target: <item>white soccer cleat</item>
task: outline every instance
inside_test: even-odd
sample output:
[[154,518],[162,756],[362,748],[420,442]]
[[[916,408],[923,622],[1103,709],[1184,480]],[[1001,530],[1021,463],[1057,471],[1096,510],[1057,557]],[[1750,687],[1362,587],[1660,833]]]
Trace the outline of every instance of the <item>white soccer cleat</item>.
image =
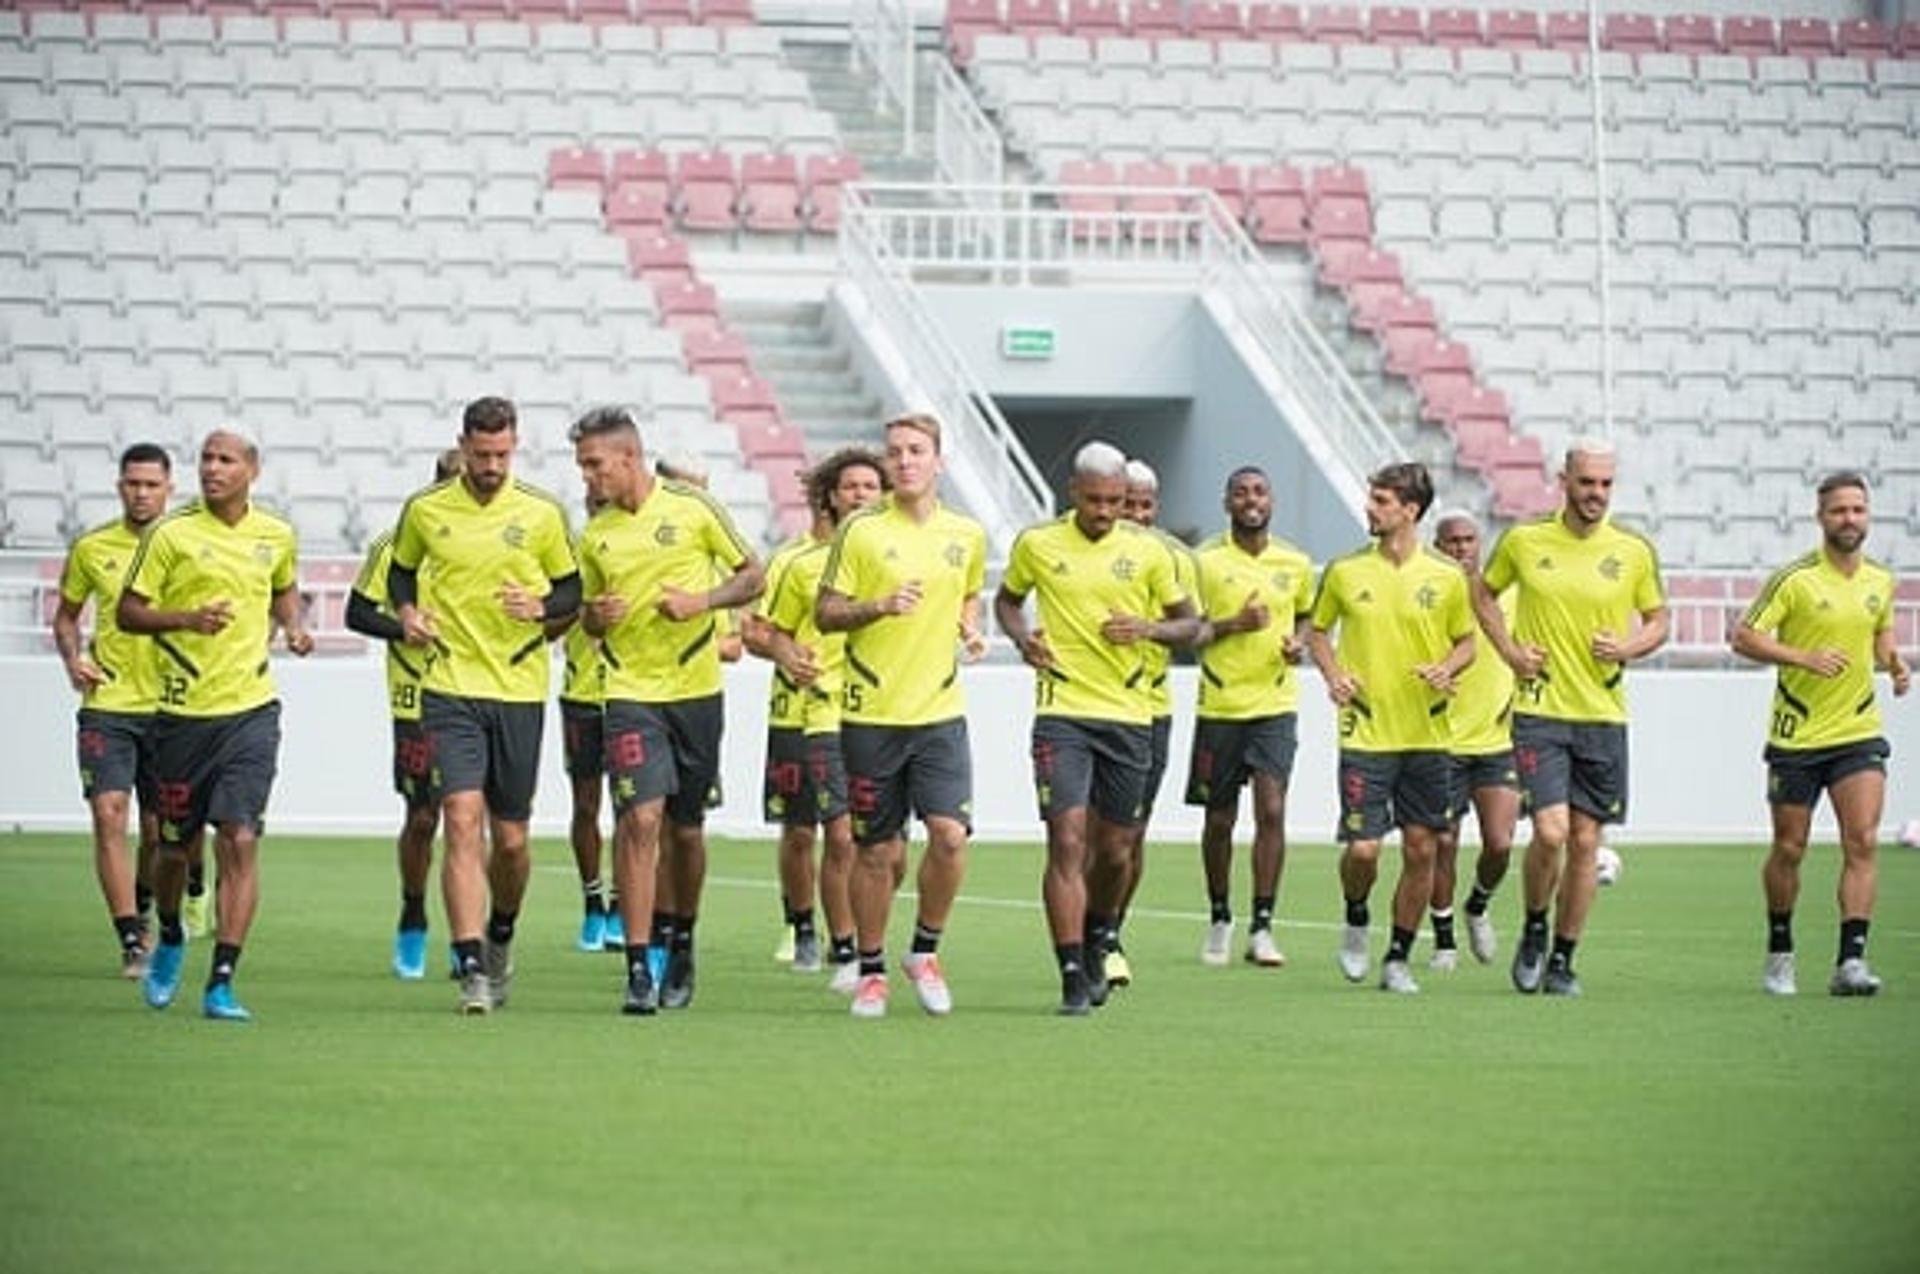
[[1762,987],[1767,994],[1778,996],[1792,996],[1797,994],[1797,987],[1794,952],[1770,952],[1766,958]]
[[1286,958],[1278,947],[1271,931],[1266,929],[1260,929],[1251,933],[1245,955],[1246,962],[1265,968],[1278,968],[1285,966]]
[[903,970],[913,986],[922,1008],[929,1015],[942,1016],[952,1013],[952,1000],[950,990],[944,977],[938,955],[933,953],[919,954],[909,953],[902,961]]
[[876,1019],[886,1016],[889,988],[885,974],[859,975],[850,1010],[855,1018]]
[[1467,913],[1465,917],[1469,948],[1476,961],[1483,964],[1491,963],[1497,952],[1498,947],[1496,935],[1491,916],[1485,912],[1478,915]]
[[1201,954],[1201,963],[1216,967],[1223,967],[1229,964],[1233,938],[1233,921],[1218,921],[1210,923]]
[[834,966],[828,989],[836,993],[849,996],[854,995],[860,987],[861,979],[858,961],[849,961]]
[[1385,991],[1397,994],[1409,995],[1419,993],[1420,989],[1412,977],[1407,961],[1391,960],[1383,964],[1380,988]]
[[1612,886],[1618,881],[1624,869],[1624,863],[1619,853],[1610,846],[1601,845],[1596,852],[1595,876],[1597,884],[1602,887]]
[[1340,949],[1337,954],[1337,960],[1344,975],[1350,982],[1360,983],[1367,977],[1370,967],[1368,927],[1347,924],[1343,929]]
[[1458,968],[1459,954],[1457,948],[1436,948],[1430,957],[1428,967],[1435,972],[1452,973]]
[[1839,964],[1835,969],[1829,984],[1829,990],[1832,995],[1846,997],[1866,997],[1875,995],[1881,988],[1881,979],[1872,973],[1864,959],[1850,958]]

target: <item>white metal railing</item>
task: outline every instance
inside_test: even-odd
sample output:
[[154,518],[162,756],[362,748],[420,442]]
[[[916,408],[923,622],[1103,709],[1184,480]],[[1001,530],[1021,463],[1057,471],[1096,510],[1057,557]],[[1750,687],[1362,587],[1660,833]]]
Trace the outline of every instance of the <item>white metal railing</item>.
[[843,204],[839,249],[843,274],[872,304],[878,326],[896,343],[922,389],[932,399],[927,404],[953,433],[954,447],[1006,521],[995,536],[995,551],[1004,552],[1015,530],[1052,516],[1054,499],[1047,482],[985,388],[919,298],[907,263],[882,232],[886,219],[874,216],[861,183],[848,188]]
[[1004,154],[1001,135],[982,110],[971,88],[944,57],[936,63],[934,107],[934,158],[942,178],[972,192],[995,190],[1004,183]]
[[852,68],[858,73],[863,67],[875,77],[875,110],[894,109],[901,119],[903,154],[910,158],[915,154],[917,33],[908,0],[851,0],[849,7],[849,51]]
[[982,187],[875,183],[862,186],[862,227],[915,273],[973,268],[1009,284],[1114,282],[1181,283],[1212,294],[1228,306],[1244,334],[1256,343],[1356,480],[1398,456],[1402,448],[1316,327],[1301,312],[1243,228],[1211,191],[1186,188],[1052,185]]

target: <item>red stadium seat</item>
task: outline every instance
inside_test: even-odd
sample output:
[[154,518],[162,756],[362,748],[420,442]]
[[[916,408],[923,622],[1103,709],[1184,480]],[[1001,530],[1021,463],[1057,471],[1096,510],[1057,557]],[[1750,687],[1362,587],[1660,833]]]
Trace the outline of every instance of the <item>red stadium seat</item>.
[[1920,57],[1920,21],[1908,21],[1901,24],[1895,32],[1894,43],[1895,53],[1904,58]]
[[1504,423],[1478,419],[1455,420],[1445,426],[1456,444],[1456,462],[1487,475],[1494,469],[1493,459],[1503,452],[1512,435]]
[[739,197],[738,182],[732,158],[723,152],[707,151],[680,155],[675,165],[675,181],[681,224],[688,229],[719,231],[734,229],[737,223],[736,205]]
[[688,370],[703,376],[747,374],[751,372],[749,348],[743,336],[730,330],[687,332],[682,335],[682,346]]
[[1344,255],[1338,262],[1324,262],[1319,274],[1319,280],[1329,286],[1344,289],[1351,297],[1355,288],[1368,285],[1390,285],[1395,291],[1404,287],[1404,278],[1401,263],[1393,253],[1370,246],[1362,252]]
[[[1119,205],[1118,195],[1095,189],[1077,189],[1063,193],[1060,197],[1061,207],[1073,215],[1069,221],[1069,231],[1076,240],[1117,238],[1119,227],[1116,216]],[[1111,187],[1119,184],[1118,172],[1112,164],[1104,161],[1070,161],[1061,167],[1060,182],[1069,187]]]
[[1130,6],[1130,31],[1138,38],[1179,38],[1184,32],[1179,0],[1136,0]]
[[1333,198],[1310,204],[1308,220],[1310,242],[1317,246],[1334,241],[1347,241],[1370,247],[1372,240],[1372,223],[1370,210],[1365,201],[1348,198]]
[[1503,430],[1511,428],[1511,409],[1507,398],[1501,391],[1475,383],[1467,392],[1440,405],[1443,423],[1452,425],[1467,421],[1493,422]]
[[1397,296],[1387,298],[1378,308],[1377,317],[1381,325],[1380,329],[1388,333],[1408,332],[1437,333],[1438,323],[1435,307],[1429,299],[1402,292]]
[[754,12],[751,0],[702,0],[699,12],[701,25],[722,27],[757,25],[757,18]]
[[[1125,186],[1163,187],[1171,189],[1180,186],[1179,172],[1173,165],[1160,161],[1141,160],[1128,163],[1123,170],[1121,184]],[[1136,213],[1165,214],[1179,211],[1179,200],[1174,194],[1132,194],[1125,197],[1124,202],[1128,211]]]
[[[1385,369],[1393,374],[1413,378],[1419,373],[1428,350],[1443,340],[1435,332],[1411,329],[1400,333],[1384,336],[1381,341],[1385,357]],[[1451,409],[1436,414],[1435,418],[1451,419]]]
[[670,199],[672,187],[670,160],[663,152],[656,150],[639,151],[631,150],[619,150],[612,153],[607,174],[607,185],[613,189],[640,190],[657,195],[664,203]]
[[1675,15],[1666,20],[1664,33],[1668,49],[1672,52],[1693,55],[1715,54],[1724,51],[1715,21],[1708,15]]
[[663,232],[670,223],[671,216],[668,197],[646,186],[616,186],[607,192],[603,205],[608,228],[626,237],[632,237],[637,232]]
[[1730,54],[1756,57],[1776,53],[1779,48],[1777,32],[1772,18],[1754,16],[1740,16],[1723,18],[1721,30],[1723,47]]
[[1523,519],[1544,515],[1559,506],[1559,490],[1544,479],[1540,473],[1508,468],[1495,469],[1492,478],[1494,490],[1493,510],[1497,515],[1511,519]]
[[1243,220],[1246,208],[1246,177],[1242,169],[1236,165],[1221,163],[1197,163],[1189,166],[1186,179],[1188,185],[1211,190],[1221,201],[1230,216],[1236,221]]
[[628,241],[630,267],[633,273],[658,289],[662,285],[695,281],[689,248],[686,243],[663,231],[631,237]]
[[796,232],[802,229],[801,194],[797,164],[791,155],[746,155],[741,162],[741,207],[743,224],[750,230],[766,232]]
[[1353,6],[1341,5],[1309,8],[1305,16],[1305,27],[1308,38],[1320,43],[1337,44],[1360,43],[1366,41],[1366,30],[1360,10]]
[[536,25],[541,23],[571,21],[573,16],[571,7],[567,0],[517,0],[517,15],[521,21]]
[[1794,17],[1781,20],[1780,30],[1782,49],[1788,55],[1811,57],[1828,56],[1834,51],[1834,32],[1831,24],[1824,19]]
[[739,429],[742,452],[752,466],[768,473],[770,480],[773,474],[783,472],[792,475],[795,469],[804,465],[807,456],[803,429],[794,426],[776,422],[742,424]]
[[[793,456],[780,456],[772,459],[767,464],[754,466],[767,480],[771,502],[779,509],[806,508],[805,482],[798,470],[804,463],[804,456],[798,458],[798,464]],[[748,427],[740,426],[743,436]]]
[[1123,15],[1116,0],[1069,0],[1066,29],[1069,33],[1090,39],[1122,35],[1126,29]]
[[1002,17],[996,0],[950,0],[944,27],[945,41],[955,63],[963,67],[970,62],[975,39],[982,34],[1006,32],[1009,26]]
[[844,183],[858,180],[861,175],[861,167],[857,156],[843,153],[834,155],[815,155],[807,159],[804,171],[804,193],[806,201],[808,230],[820,233],[831,233],[837,230],[840,218],[841,188]]
[[1308,191],[1310,202],[1317,204],[1324,200],[1345,198],[1366,201],[1370,195],[1365,173],[1349,164],[1317,169],[1309,180]]
[[1546,47],[1578,53],[1584,53],[1589,47],[1589,21],[1585,12],[1551,12],[1544,15],[1543,26],[1543,41]]
[[1195,0],[1188,7],[1188,29],[1192,37],[1214,41],[1243,39],[1248,32],[1240,6],[1230,0]]
[[1298,41],[1306,38],[1304,19],[1298,5],[1260,3],[1252,6],[1249,12],[1249,31],[1257,39],[1268,42]]
[[573,0],[576,17],[582,22],[597,25],[626,23],[631,20],[632,12],[629,0]]
[[1840,23],[1837,29],[1838,43],[1841,52],[1850,56],[1870,58],[1889,56],[1894,52],[1894,32],[1883,23],[1865,19],[1854,19]]
[[558,189],[586,189],[600,191],[606,182],[606,159],[599,151],[583,147],[569,147],[552,153],[548,158],[547,177],[549,186]]
[[1024,32],[1030,36],[1062,32],[1067,26],[1058,0],[1009,0],[1007,15],[1007,26],[1011,31]]
[[717,295],[712,286],[689,279],[655,285],[657,307],[666,326],[676,331],[705,330],[720,327]]
[[1250,175],[1248,225],[1252,237],[1261,244],[1299,244],[1308,242],[1306,189],[1304,179],[1299,170],[1291,167],[1269,167],[1254,170]]
[[1663,51],[1658,24],[1653,16],[1646,14],[1631,14],[1613,13],[1605,16],[1601,31],[1603,47],[1633,54]]
[[696,24],[695,14],[690,0],[635,0],[635,17],[644,24],[655,26],[687,26]]
[[1369,17],[1369,32],[1372,42],[1390,46],[1422,45],[1428,42],[1427,32],[1420,10],[1403,7],[1385,7],[1372,10]]
[[737,425],[780,425],[785,421],[771,384],[749,373],[744,375],[725,376],[709,381],[712,388],[716,414],[721,418]]
[[1501,10],[1487,16],[1487,36],[1490,43],[1497,47],[1520,49],[1541,47],[1543,40],[1539,14],[1531,11],[1515,10]]

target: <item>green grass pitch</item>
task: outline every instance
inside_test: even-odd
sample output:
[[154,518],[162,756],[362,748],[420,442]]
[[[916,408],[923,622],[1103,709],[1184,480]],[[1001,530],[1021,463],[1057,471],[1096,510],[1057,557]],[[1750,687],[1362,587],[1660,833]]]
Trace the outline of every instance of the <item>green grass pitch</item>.
[[[512,1007],[487,1019],[458,1019],[450,983],[398,984],[385,971],[396,886],[384,842],[268,837],[262,911],[238,984],[259,1020],[239,1028],[195,1016],[207,947],[189,953],[187,994],[159,1015],[119,978],[80,836],[0,836],[0,1268],[10,1273],[171,1268],[199,1271],[995,1271],[1910,1271],[1920,1267],[1920,854],[1887,848],[1872,956],[1889,987],[1877,1001],[1830,1000],[1835,850],[1816,850],[1799,919],[1803,996],[1781,1003],[1758,992],[1762,931],[1755,848],[1632,848],[1622,884],[1604,893],[1579,961],[1588,993],[1579,1003],[1523,998],[1508,990],[1505,962],[1434,976],[1415,955],[1425,994],[1407,1000],[1344,984],[1333,963],[1338,900],[1330,848],[1297,847],[1282,892],[1283,971],[1202,968],[1197,851],[1158,843],[1129,941],[1138,981],[1092,1020],[1063,1021],[1037,898],[1037,847],[978,847],[945,950],[958,1008],[950,1021],[924,1019],[897,974],[891,1018],[857,1023],[823,984],[772,962],[779,917],[766,842],[716,844],[701,931],[700,993],[691,1012],[638,1021],[617,1015],[617,961],[571,952],[577,895],[564,845],[539,842]],[[1518,909],[1511,880],[1497,906],[1509,951]],[[1377,954],[1392,868],[1375,897]]]

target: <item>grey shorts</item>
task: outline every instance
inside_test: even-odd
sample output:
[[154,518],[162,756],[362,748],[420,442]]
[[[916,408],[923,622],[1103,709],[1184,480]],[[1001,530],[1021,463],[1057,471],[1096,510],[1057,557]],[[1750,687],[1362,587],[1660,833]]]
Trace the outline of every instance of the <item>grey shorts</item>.
[[151,732],[154,714],[124,713],[81,708],[76,716],[76,756],[84,798],[90,801],[98,795],[114,792],[138,793],[143,806],[149,805],[153,796],[151,778]]
[[841,734],[855,838],[859,844],[877,844],[903,835],[909,815],[952,818],[971,831],[972,789],[971,756],[966,718],[960,717],[941,722],[910,726],[869,725],[843,722]]
[[423,695],[422,723],[429,740],[433,761],[433,786],[440,796],[471,791],[483,792],[490,816],[508,822],[525,822],[530,818],[532,798],[537,786],[539,757],[546,705],[449,696],[430,691]]
[[1169,763],[1172,717],[1168,715],[1155,718],[1150,727],[1150,756],[1143,805],[1143,818],[1151,815]]
[[1626,817],[1628,788],[1628,749],[1626,724],[1606,722],[1575,722],[1516,713],[1512,725],[1515,765],[1523,798],[1523,809],[1528,815],[1564,803],[1604,823],[1620,822]]
[[1509,749],[1501,752],[1470,755],[1454,754],[1450,757],[1453,783],[1452,806],[1456,820],[1464,817],[1473,794],[1484,789],[1495,787],[1518,791],[1520,787],[1513,751]]
[[408,808],[413,809],[436,805],[441,797],[434,780],[435,769],[432,743],[422,721],[415,719],[394,719],[393,724],[393,784],[395,792],[403,797]]
[[1031,753],[1036,795],[1041,817],[1047,819],[1076,808],[1090,808],[1108,823],[1134,827],[1144,820],[1146,782],[1151,759],[1151,726],[1053,716],[1038,716],[1032,727]]
[[1254,773],[1265,773],[1279,780],[1283,787],[1289,782],[1297,748],[1297,718],[1294,712],[1242,721],[1202,719],[1196,721],[1185,802],[1189,805],[1220,807],[1236,804],[1240,789]]
[[1797,750],[1767,746],[1763,754],[1768,766],[1768,799],[1770,804],[1799,806],[1811,809],[1817,806],[1821,794],[1843,779],[1864,771],[1884,773],[1891,750],[1887,739],[1877,737],[1829,747]]
[[563,727],[563,741],[566,772],[572,780],[597,779],[605,775],[604,734],[604,709],[599,705],[574,702],[562,699],[559,703]]
[[1395,827],[1416,826],[1444,832],[1453,826],[1454,758],[1438,750],[1375,752],[1342,750],[1339,755],[1339,790],[1341,814],[1336,838],[1343,842],[1379,840]]
[[235,824],[261,831],[276,772],[280,737],[280,704],[272,702],[227,717],[197,718],[157,714],[152,727],[153,773],[162,844],[175,847],[197,844],[204,826]]
[[809,827],[830,822],[848,813],[847,776],[840,735],[836,732],[807,734],[795,727],[773,727],[768,730],[763,798],[765,820],[769,823],[792,827]]
[[665,818],[680,827],[702,826],[708,809],[720,804],[720,753],[725,721],[722,695],[718,693],[701,698],[658,704],[612,699],[605,706],[605,745],[606,766],[616,813],[653,800],[665,799]]

